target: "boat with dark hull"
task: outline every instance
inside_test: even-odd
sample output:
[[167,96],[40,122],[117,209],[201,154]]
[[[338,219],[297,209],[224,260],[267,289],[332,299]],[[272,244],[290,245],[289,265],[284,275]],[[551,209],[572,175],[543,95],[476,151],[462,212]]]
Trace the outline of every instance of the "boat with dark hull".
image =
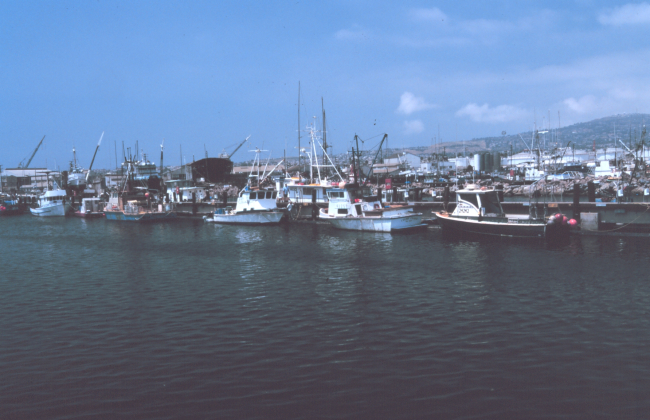
[[26,204],[21,202],[19,199],[11,198],[0,197],[0,216],[9,216],[25,214],[28,208]]
[[528,238],[544,238],[547,233],[547,222],[545,218],[532,217],[528,215],[508,215],[504,213],[499,198],[498,193],[495,189],[483,187],[479,188],[469,184],[466,188],[456,192],[457,202],[456,207],[452,213],[446,211],[434,212],[443,230],[480,235]]

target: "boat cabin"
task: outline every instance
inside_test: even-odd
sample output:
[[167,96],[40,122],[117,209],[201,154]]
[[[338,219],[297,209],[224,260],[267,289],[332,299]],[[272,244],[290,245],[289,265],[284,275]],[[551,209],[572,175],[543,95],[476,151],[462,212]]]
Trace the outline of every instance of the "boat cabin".
[[367,212],[381,209],[382,205],[381,201],[377,195],[371,195],[371,191],[370,187],[364,186],[358,186],[354,184],[349,184],[342,188],[335,188],[326,190],[329,201],[328,210],[328,214],[334,217],[360,216]]
[[44,203],[53,202],[59,202],[64,200],[65,199],[67,195],[65,190],[55,189],[57,190],[49,190],[44,193],[39,199],[40,202],[44,204]]
[[504,214],[497,191],[493,189],[488,189],[485,187],[479,188],[468,185],[465,189],[456,191],[457,204],[452,216],[481,217],[502,217]]
[[78,211],[82,213],[97,212],[101,212],[104,208],[104,204],[100,198],[96,197],[90,198],[83,198],[82,203]]
[[236,212],[251,211],[269,211],[277,208],[276,199],[277,201],[277,191],[273,190],[250,190],[246,188],[240,191],[236,206]]

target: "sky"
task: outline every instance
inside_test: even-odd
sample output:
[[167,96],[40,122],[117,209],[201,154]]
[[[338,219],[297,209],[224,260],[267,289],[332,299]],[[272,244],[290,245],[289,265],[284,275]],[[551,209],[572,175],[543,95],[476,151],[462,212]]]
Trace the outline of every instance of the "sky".
[[430,146],[435,143],[522,132],[537,127],[557,127],[622,113],[650,113],[650,3],[588,0],[479,2],[475,1],[374,1],[352,0],[310,1],[65,1],[0,1],[0,166],[13,167],[27,160],[42,137],[46,137],[30,166],[66,170],[75,147],[81,167],[88,167],[100,136],[105,133],[93,168],[113,168],[122,155],[122,144],[134,151],[136,145],[157,163],[164,138],[165,165],[180,165],[182,152],[184,161],[231,152],[247,136],[250,141],[233,156],[234,161],[252,160],[255,147],[274,157],[296,156],[299,126],[304,147],[307,124],[322,125],[321,103],[326,110],[327,138],[335,154],[349,150],[356,133],[366,150],[377,146],[383,133],[388,133],[388,147]]

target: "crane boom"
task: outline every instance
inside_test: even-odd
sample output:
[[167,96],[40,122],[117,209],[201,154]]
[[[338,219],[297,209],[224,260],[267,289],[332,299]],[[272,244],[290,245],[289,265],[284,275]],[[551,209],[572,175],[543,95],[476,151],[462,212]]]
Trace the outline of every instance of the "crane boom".
[[228,159],[230,159],[244,144],[251,136],[250,135],[244,139],[244,142],[243,140],[229,156],[228,154]]
[[92,159],[87,173],[86,174],[86,183],[88,180],[88,178],[94,162],[95,158],[100,146],[104,133],[103,131],[101,135]]
[[630,150],[630,148],[622,142],[623,141],[619,139],[619,141],[628,151],[629,152],[630,152],[631,154],[632,150]]
[[25,166],[25,168],[28,168],[32,160],[39,149],[45,137],[45,134],[30,157]]

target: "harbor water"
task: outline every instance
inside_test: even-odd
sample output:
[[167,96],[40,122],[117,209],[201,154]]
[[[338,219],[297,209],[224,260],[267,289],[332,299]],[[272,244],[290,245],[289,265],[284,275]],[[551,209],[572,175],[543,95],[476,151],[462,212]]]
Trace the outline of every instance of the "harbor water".
[[448,236],[434,226],[417,233],[398,235],[338,231],[323,223],[256,227],[219,226],[196,220],[180,220],[164,224],[133,224],[107,221],[23,216],[0,218],[0,418],[5,419],[339,419],[646,419],[650,410],[650,238],[573,237],[560,244],[487,239],[462,239]]

